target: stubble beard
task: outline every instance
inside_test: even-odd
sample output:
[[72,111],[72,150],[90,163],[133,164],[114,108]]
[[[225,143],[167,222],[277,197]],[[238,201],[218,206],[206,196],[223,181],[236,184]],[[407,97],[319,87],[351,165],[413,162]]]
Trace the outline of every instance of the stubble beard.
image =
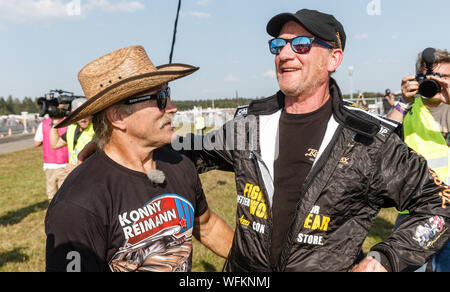
[[320,76],[323,74],[324,67],[323,60],[321,60],[317,65],[313,73],[312,74],[318,78],[313,78],[311,82],[307,83],[300,83],[294,88],[281,88],[281,85],[280,87],[281,91],[287,96],[292,97],[298,97],[298,98],[311,96],[316,90],[319,87],[325,82],[328,80]]

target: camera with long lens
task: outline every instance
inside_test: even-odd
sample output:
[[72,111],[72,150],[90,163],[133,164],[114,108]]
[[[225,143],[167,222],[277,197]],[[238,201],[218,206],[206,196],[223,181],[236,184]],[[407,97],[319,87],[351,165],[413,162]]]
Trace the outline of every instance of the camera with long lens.
[[71,111],[71,104],[74,99],[82,97],[83,96],[75,96],[72,92],[68,92],[63,90],[51,90],[50,92],[44,95],[44,97],[40,97],[37,102],[40,107],[39,117],[42,117],[48,114],[50,118],[57,119],[61,119],[70,115]]
[[440,84],[434,80],[427,79],[428,76],[433,76],[442,77],[441,74],[433,72],[433,68],[436,60],[436,50],[433,48],[428,48],[423,51],[422,55],[422,59],[426,66],[426,73],[418,73],[415,78],[419,83],[419,88],[418,90],[419,94],[426,98],[431,98],[438,94],[442,89]]

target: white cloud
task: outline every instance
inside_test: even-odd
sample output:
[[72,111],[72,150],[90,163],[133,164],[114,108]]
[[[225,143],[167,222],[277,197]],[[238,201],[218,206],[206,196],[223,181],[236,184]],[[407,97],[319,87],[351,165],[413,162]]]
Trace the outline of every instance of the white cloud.
[[189,15],[196,18],[202,19],[211,18],[211,14],[209,13],[202,12],[196,11],[190,11],[192,12],[188,12],[188,16]]
[[89,0],[88,4],[82,5],[82,10],[90,11],[98,9],[102,10],[106,12],[124,12],[133,13],[139,10],[144,9],[145,5],[138,1],[123,1],[111,3],[109,0]]
[[37,19],[52,18],[66,16],[66,4],[62,3],[61,1],[43,0],[34,1],[30,0],[0,0],[0,13],[4,18],[9,19],[16,20]]
[[227,83],[238,83],[239,81],[234,75],[230,74],[225,78],[224,82]]
[[273,70],[269,70],[263,73],[262,74],[263,77],[268,78],[275,78],[276,76],[275,71]]
[[0,16],[7,19],[17,21],[43,20],[68,17],[76,15],[85,15],[90,12],[96,10],[100,10],[106,12],[126,12],[131,13],[144,8],[144,5],[138,1],[132,1],[88,0],[33,0],[0,0]]
[[367,33],[360,33],[362,34],[358,34],[354,35],[354,38],[357,40],[364,40],[369,38],[367,37],[369,37]]

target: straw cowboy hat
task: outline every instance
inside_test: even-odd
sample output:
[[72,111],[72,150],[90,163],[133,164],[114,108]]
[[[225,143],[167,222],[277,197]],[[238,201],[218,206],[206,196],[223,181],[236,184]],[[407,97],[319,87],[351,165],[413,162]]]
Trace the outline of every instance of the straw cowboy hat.
[[79,120],[97,113],[120,101],[142,92],[188,75],[198,70],[200,68],[184,64],[168,64],[155,67],[142,46],[129,46],[113,52],[99,58],[85,66],[78,74],[78,78],[86,97],[87,101],[56,126],[58,128],[67,126]]

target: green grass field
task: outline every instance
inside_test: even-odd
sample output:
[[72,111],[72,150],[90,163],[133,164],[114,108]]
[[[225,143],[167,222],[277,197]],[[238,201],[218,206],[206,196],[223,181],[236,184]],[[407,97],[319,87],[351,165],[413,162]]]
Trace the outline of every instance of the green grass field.
[[[29,149],[10,154],[0,155],[0,271],[17,271],[21,272],[32,271],[45,271],[45,243],[44,220],[48,204],[45,192],[45,177],[42,167],[41,149]],[[210,208],[226,220],[231,227],[235,227],[235,215],[236,201],[234,175],[230,173],[214,171],[200,175]],[[395,210],[391,209],[381,211],[363,247],[363,251],[367,252],[370,247],[384,239],[391,233],[396,216]],[[221,271],[224,261],[195,240],[194,246],[193,271],[206,271],[210,272]]]

